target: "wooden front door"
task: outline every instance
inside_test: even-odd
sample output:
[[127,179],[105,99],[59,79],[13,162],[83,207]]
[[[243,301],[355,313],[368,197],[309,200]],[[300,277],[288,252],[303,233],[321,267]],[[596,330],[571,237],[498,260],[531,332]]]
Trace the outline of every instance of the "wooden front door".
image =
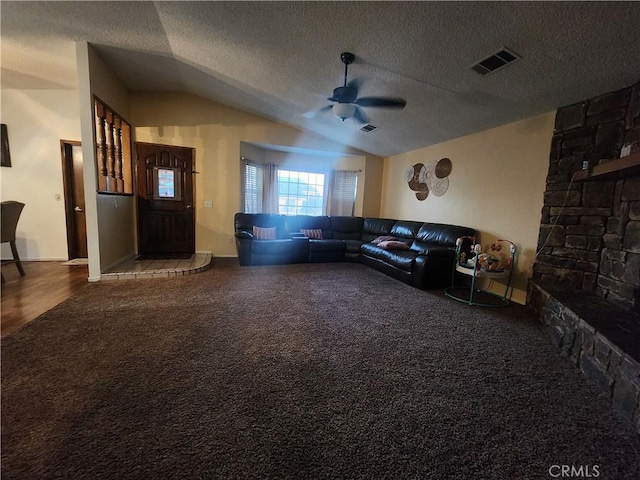
[[67,232],[68,254],[69,260],[76,258],[87,258],[87,240],[83,172],[83,160],[81,142],[61,140],[61,145],[63,176],[65,209],[66,215]]
[[193,175],[194,149],[190,148],[161,145],[136,142],[137,159],[136,163],[138,190],[138,216],[139,254],[168,254],[172,253],[191,254],[195,253],[195,228],[193,200],[194,196]]

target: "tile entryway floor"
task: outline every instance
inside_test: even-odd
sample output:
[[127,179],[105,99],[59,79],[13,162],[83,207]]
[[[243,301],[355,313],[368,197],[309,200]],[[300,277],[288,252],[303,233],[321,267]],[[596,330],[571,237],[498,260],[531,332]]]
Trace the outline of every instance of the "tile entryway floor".
[[201,272],[207,269],[211,265],[212,259],[212,253],[197,253],[188,259],[171,259],[141,260],[133,259],[127,260],[115,266],[106,273],[101,274],[101,280],[124,280],[144,278],[163,278],[180,276],[193,274]]

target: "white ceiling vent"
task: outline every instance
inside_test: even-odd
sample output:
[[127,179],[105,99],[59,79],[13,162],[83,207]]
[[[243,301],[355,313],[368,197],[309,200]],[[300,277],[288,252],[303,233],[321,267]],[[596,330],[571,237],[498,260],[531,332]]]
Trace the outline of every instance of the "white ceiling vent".
[[367,133],[377,129],[378,127],[375,126],[371,124],[367,124],[361,128],[362,131],[367,132]]
[[497,52],[470,67],[470,68],[480,75],[485,76],[502,69],[508,65],[520,59],[521,57],[506,48],[502,48]]

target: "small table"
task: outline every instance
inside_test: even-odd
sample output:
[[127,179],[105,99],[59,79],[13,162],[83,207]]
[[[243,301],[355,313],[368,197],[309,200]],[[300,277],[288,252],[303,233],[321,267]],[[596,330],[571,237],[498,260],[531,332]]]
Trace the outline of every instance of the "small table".
[[[489,270],[481,268],[477,264],[481,249],[478,245],[472,244],[470,251],[476,254],[470,266],[461,265],[462,246],[465,240],[475,241],[475,237],[460,237],[456,243],[456,252],[452,275],[452,286],[445,289],[445,295],[458,301],[471,305],[489,307],[505,307],[509,305],[509,291],[511,287],[516,249],[514,243],[507,240],[498,240],[491,246],[492,250],[499,252],[508,244],[509,250],[509,257],[504,268],[500,270]],[[486,290],[480,289],[475,286],[477,278],[484,278],[497,279],[508,278],[504,294],[500,295]],[[455,286],[455,272],[471,277],[471,286]]]

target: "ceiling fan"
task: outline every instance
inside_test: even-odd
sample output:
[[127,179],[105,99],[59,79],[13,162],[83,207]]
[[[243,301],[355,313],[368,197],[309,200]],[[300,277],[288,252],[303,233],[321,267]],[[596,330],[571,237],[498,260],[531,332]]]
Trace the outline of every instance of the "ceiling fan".
[[360,123],[368,123],[367,117],[360,107],[394,108],[401,109],[406,106],[406,101],[400,98],[380,97],[362,97],[358,98],[358,90],[360,86],[360,82],[354,79],[348,82],[347,81],[348,66],[355,61],[355,54],[348,52],[343,52],[340,56],[341,61],[345,64],[344,85],[334,89],[333,95],[327,99],[337,104],[324,107],[319,111],[325,111],[332,110],[335,116],[343,120],[352,117]]

